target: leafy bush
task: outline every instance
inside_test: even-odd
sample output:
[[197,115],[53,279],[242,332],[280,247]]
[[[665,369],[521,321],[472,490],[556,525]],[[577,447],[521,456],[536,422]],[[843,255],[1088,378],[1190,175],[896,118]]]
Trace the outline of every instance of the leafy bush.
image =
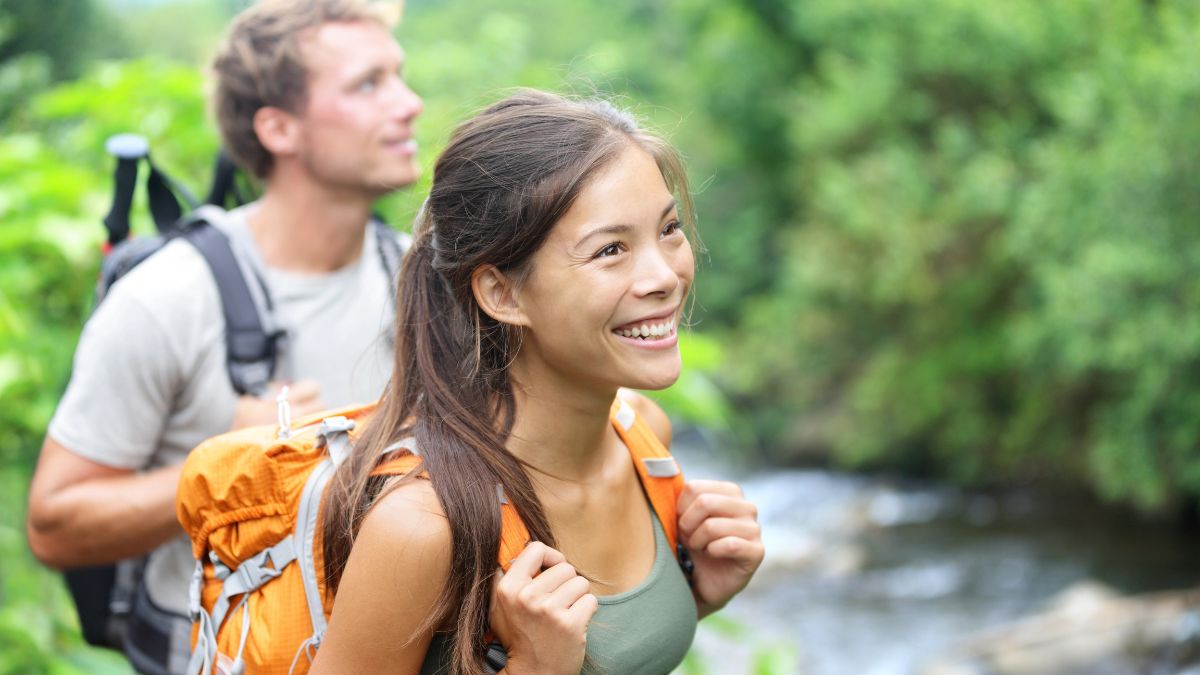
[[803,196],[799,218],[787,231],[777,285],[745,314],[741,387],[757,406],[766,437],[786,448],[831,449],[847,465],[904,465],[972,481],[1034,476],[1093,485],[1110,498],[1154,508],[1200,492],[1200,426],[1194,413],[1198,357],[1197,219],[1195,142],[1200,134],[1195,34],[1200,16],[1190,3],[879,1],[855,3],[813,2],[798,5],[786,30],[813,54],[813,68],[786,87],[795,109],[787,140],[795,162],[786,179]]

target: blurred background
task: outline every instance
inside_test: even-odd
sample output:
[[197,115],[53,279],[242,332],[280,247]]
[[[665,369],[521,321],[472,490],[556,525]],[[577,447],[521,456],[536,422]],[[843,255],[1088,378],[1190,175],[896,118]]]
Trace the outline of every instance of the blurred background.
[[[759,505],[769,556],[747,591],[702,627],[681,672],[838,675],[1200,673],[1200,69],[1200,4],[1186,0],[620,0],[592,2],[409,0],[399,36],[408,53],[407,78],[427,103],[417,131],[427,169],[455,123],[518,85],[615,98],[672,139],[688,159],[704,244],[693,330],[682,340],[686,370],[676,387],[657,395],[678,423],[678,451],[690,476],[734,476]],[[0,673],[128,673],[120,657],[84,646],[61,578],[33,561],[23,536],[26,489],[46,425],[66,380],[77,335],[90,310],[112,180],[103,140],[125,130],[147,135],[158,164],[202,194],[217,144],[204,104],[206,62],[224,26],[245,0],[0,0],[0,484]],[[381,205],[389,221],[406,229],[429,184],[424,181]],[[138,228],[151,229],[143,201]]]

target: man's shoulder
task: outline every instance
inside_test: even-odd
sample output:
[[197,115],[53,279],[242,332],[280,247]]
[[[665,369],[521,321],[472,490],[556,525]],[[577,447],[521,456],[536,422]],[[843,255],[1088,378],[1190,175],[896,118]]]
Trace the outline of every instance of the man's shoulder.
[[146,308],[157,311],[186,312],[198,304],[210,303],[217,299],[216,285],[206,261],[190,243],[181,239],[173,239],[126,274],[114,284],[111,290],[113,297],[123,296]]

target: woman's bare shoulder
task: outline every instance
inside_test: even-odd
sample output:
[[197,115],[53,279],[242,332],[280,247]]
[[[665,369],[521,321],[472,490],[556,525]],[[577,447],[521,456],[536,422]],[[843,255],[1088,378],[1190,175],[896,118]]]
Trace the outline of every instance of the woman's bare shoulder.
[[392,488],[381,496],[364,517],[340,582],[327,635],[314,666],[320,666],[319,670],[370,672],[380,671],[417,672],[433,633],[425,621],[435,610],[449,575],[452,548],[450,526],[428,480],[413,480]]
[[420,560],[412,560],[427,567],[430,555],[448,561],[451,548],[451,532],[449,523],[430,481],[423,479],[414,479],[386,489],[370,509],[364,518],[354,545],[354,550],[377,551],[394,559],[398,556],[409,558],[420,552]]

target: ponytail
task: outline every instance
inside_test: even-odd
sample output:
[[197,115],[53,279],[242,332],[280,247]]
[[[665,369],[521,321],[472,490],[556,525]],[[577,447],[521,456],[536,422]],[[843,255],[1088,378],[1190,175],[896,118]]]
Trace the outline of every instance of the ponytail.
[[520,461],[505,449],[516,409],[505,370],[484,363],[476,326],[481,317],[496,323],[481,312],[470,318],[455,298],[450,284],[435,267],[436,252],[426,210],[417,225],[417,238],[402,267],[399,282],[395,372],[376,412],[351,454],[336,473],[326,497],[323,518],[326,586],[335,594],[356,533],[372,504],[379,498],[386,478],[369,476],[387,446],[407,436],[414,437],[423,461],[420,471],[426,471],[450,525],[454,559],[448,581],[433,612],[421,629],[430,630],[452,623],[454,673],[486,673],[482,647],[488,626],[491,579],[497,566],[501,528],[500,506],[496,486],[500,486],[534,539],[555,545],[546,517]]

